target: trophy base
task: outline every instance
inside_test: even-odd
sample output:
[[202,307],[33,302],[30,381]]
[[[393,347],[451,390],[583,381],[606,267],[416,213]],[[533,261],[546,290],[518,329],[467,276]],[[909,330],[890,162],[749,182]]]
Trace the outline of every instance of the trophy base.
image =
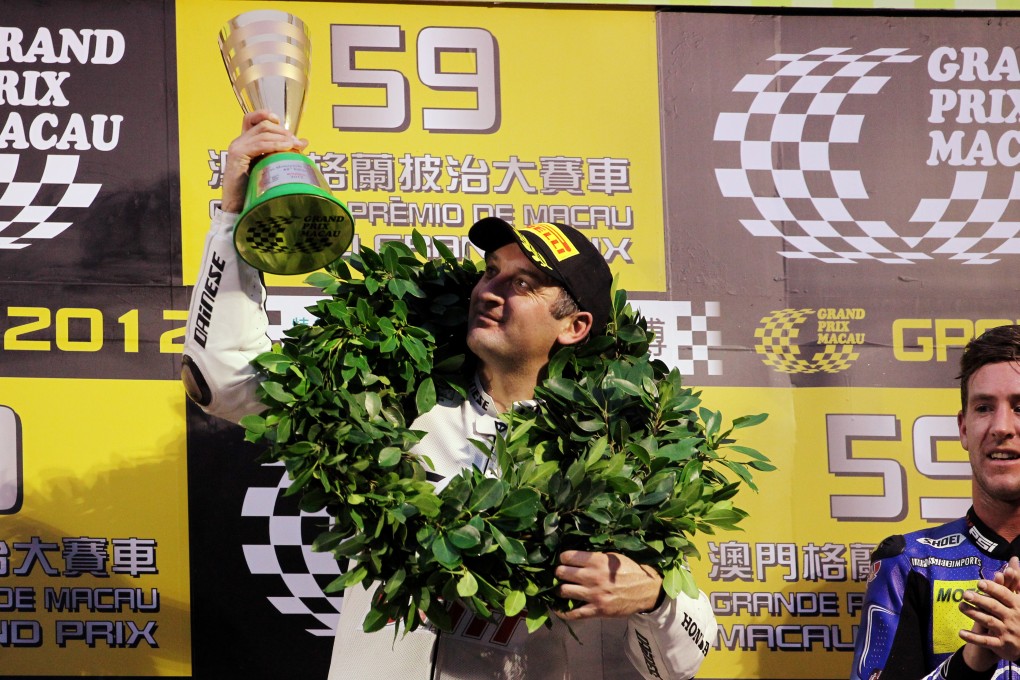
[[234,229],[234,242],[241,259],[263,272],[285,275],[301,274],[317,270],[341,257],[352,242],[354,233],[353,219],[347,207],[326,190],[308,183],[294,182],[273,186],[260,194],[241,215]]

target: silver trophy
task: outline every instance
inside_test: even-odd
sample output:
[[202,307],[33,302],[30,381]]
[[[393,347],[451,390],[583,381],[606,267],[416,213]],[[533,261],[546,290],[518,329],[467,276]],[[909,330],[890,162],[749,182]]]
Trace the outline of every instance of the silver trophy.
[[[316,270],[340,257],[354,239],[353,219],[346,205],[333,196],[316,162],[297,151],[267,154],[256,161],[251,168],[244,206],[234,230],[234,241],[241,258],[261,271],[276,274],[298,274]],[[296,135],[309,84],[310,40],[306,25],[294,15],[274,10],[256,10],[241,14],[227,22],[219,32],[219,46],[232,87],[244,113],[266,108],[276,114],[284,127]]]

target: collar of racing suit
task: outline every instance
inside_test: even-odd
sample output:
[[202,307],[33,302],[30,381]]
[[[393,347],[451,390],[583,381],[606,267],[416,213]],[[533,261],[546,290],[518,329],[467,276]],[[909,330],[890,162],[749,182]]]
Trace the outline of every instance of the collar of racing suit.
[[1010,542],[1001,537],[979,518],[971,506],[966,515],[968,522],[968,533],[976,546],[987,555],[1006,561],[1013,555],[1020,556],[1020,536]]
[[[500,413],[496,407],[494,400],[485,390],[482,384],[481,377],[476,371],[473,381],[468,389],[468,394],[472,402],[478,410],[498,419]],[[533,410],[537,408],[538,404],[538,400],[532,399],[514,402],[512,409],[519,412]]]

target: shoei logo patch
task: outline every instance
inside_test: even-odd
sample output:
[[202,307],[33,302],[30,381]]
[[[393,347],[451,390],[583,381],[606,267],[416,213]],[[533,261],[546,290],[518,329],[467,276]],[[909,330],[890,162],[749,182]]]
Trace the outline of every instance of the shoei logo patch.
[[764,363],[777,371],[787,373],[836,373],[847,369],[859,356],[857,348],[865,342],[865,333],[857,328],[866,315],[865,310],[860,308],[822,308],[817,310],[811,309],[787,309],[775,311],[763,318],[755,332],[756,343],[755,350],[761,356]]
[[965,535],[957,533],[937,539],[924,538],[918,539],[918,542],[937,549],[942,549],[951,548],[959,545],[965,541]]
[[[743,202],[738,222],[753,236],[782,240],[782,257],[831,263],[878,262],[900,264],[943,258],[966,264],[987,264],[1020,253],[1017,213],[1020,208],[1020,178],[1012,170],[1018,162],[1017,110],[1004,81],[1020,80],[1020,69],[1014,47],[935,46],[926,54],[910,54],[905,48],[880,48],[857,54],[846,47],[822,47],[803,53],[778,53],[767,59],[774,64],[743,76],[731,90],[741,96],[734,110],[718,114],[712,140],[725,146],[723,166],[715,169],[717,184],[724,198]],[[889,129],[906,130],[900,152],[890,146]],[[891,182],[890,177],[912,177],[912,182]],[[903,153],[908,146],[923,153]]]
[[537,236],[545,242],[549,248],[552,254],[558,261],[562,261],[577,254],[577,250],[561,230],[553,224],[547,223],[540,223],[520,228],[520,231],[529,231]]

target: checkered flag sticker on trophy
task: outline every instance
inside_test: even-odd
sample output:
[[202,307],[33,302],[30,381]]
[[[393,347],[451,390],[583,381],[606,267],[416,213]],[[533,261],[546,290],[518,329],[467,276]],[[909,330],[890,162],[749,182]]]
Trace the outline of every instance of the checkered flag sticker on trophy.
[[51,239],[62,233],[74,223],[68,219],[74,215],[63,208],[81,209],[90,207],[101,189],[101,184],[75,182],[80,156],[70,155],[48,155],[41,175],[32,177],[23,169],[19,172],[20,156],[16,154],[0,154],[0,250],[13,250],[24,249],[36,241]]

